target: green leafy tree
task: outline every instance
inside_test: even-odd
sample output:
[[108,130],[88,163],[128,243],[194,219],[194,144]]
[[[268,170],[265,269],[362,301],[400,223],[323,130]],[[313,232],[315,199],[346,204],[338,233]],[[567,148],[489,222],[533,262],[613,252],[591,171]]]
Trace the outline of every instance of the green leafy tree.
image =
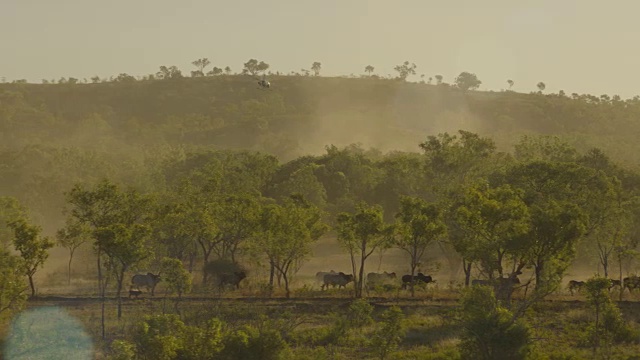
[[175,302],[175,309],[179,314],[179,303],[183,295],[191,291],[192,285],[192,279],[191,275],[184,267],[181,260],[173,258],[163,258],[161,264],[161,271],[163,278],[167,285],[169,292],[177,295],[177,298]]
[[595,277],[588,280],[585,286],[589,305],[593,311],[594,322],[587,327],[585,332],[586,338],[586,343],[592,347],[594,359],[599,355],[605,358],[610,358],[611,354],[612,346],[617,343],[633,341],[637,338],[638,334],[633,331],[624,321],[619,309],[610,297],[609,290],[612,282],[606,278]]
[[[490,279],[509,277],[520,272],[526,265],[527,243],[523,241],[523,236],[529,231],[530,213],[519,192],[507,185],[496,188],[491,188],[486,184],[480,184],[470,188],[465,192],[463,203],[456,209],[456,218],[464,233],[463,241],[454,242],[455,249],[460,251],[464,257],[477,261],[485,275]],[[506,289],[504,300],[510,300],[510,289]],[[512,267],[507,267],[510,260]]]
[[458,88],[465,91],[470,89],[473,90],[477,89],[482,83],[475,74],[467,72],[461,72],[455,79],[455,83]]
[[106,268],[110,270],[117,280],[116,295],[118,303],[117,315],[119,320],[122,315],[122,300],[121,293],[126,272],[132,267],[138,264],[151,256],[151,249],[147,246],[147,241],[151,233],[151,229],[147,226],[142,224],[126,224],[118,223],[108,227],[100,228],[96,231],[96,239],[102,249],[107,257]]
[[484,360],[505,359],[526,359],[529,353],[530,345],[532,341],[530,331],[525,323],[507,309],[500,305],[490,287],[473,287],[466,290],[460,301],[461,305],[461,323],[463,331],[460,346],[462,359]]
[[17,256],[10,254],[6,249],[0,249],[0,324],[2,324],[14,314],[20,311],[23,307],[26,301],[25,291],[27,287],[24,280],[24,273],[21,266],[21,259]]
[[437,85],[441,85],[443,82],[443,76],[438,74],[439,75],[435,75],[436,83]]
[[463,241],[464,234],[455,218],[455,208],[462,201],[461,196],[467,187],[491,174],[493,168],[501,166],[503,162],[496,154],[496,146],[493,140],[468,131],[459,130],[457,136],[444,133],[437,136],[429,136],[427,140],[419,145],[424,153],[425,162],[424,166],[425,172],[424,177],[430,179],[431,186],[426,187],[424,196],[441,201],[446,209],[451,209],[444,212],[444,219],[448,227],[448,239],[439,243],[453,273],[458,269],[461,262],[465,275],[465,285],[469,284],[473,261],[468,258],[457,256],[461,253],[455,250],[454,243]]
[[[415,270],[422,261],[422,259],[428,246],[446,234],[446,226],[442,220],[440,210],[437,205],[428,203],[422,199],[409,197],[403,197],[401,201],[401,210],[396,216],[394,245],[403,250],[410,256],[410,266],[412,279],[415,275]],[[415,297],[414,284],[413,280],[411,283],[411,294]]]
[[508,81],[507,79],[508,86],[509,84],[509,89],[511,89],[513,87],[514,83],[514,81],[510,79]]
[[409,61],[405,61],[403,64],[395,66],[394,70],[398,72],[398,79],[405,81],[406,80],[408,76],[417,74],[415,73],[416,65],[412,63],[409,63]]
[[314,172],[320,167],[316,164],[302,164],[300,168],[294,169],[291,171],[284,170],[277,176],[282,175],[284,179],[269,185],[268,196],[281,200],[288,198],[292,195],[297,194],[301,195],[306,200],[321,208],[325,207],[327,200],[327,193],[323,185]]
[[146,242],[150,234],[150,230],[147,224],[151,221],[149,216],[152,203],[150,198],[140,195],[136,190],[123,191],[116,185],[105,179],[96,184],[92,189],[86,189],[78,183],[67,195],[70,207],[69,212],[70,221],[77,222],[90,229],[94,243],[94,247],[97,257],[99,291],[101,298],[101,318],[102,336],[105,337],[105,309],[107,282],[103,275],[105,269],[107,274],[115,276],[117,281],[118,303],[118,319],[121,315],[121,291],[124,274],[131,266],[135,265],[150,256],[150,251]]
[[576,162],[578,158],[577,150],[558,136],[544,135],[537,136],[523,135],[518,143],[514,147],[514,157],[519,161],[525,163],[535,161],[568,162]]
[[[283,278],[287,298],[290,298],[290,277],[295,274],[304,261],[311,253],[311,245],[327,231],[327,226],[322,221],[322,214],[318,208],[308,203],[301,197],[294,196],[281,205],[268,205],[264,208],[261,216],[260,227],[256,244],[268,258],[270,265]],[[273,274],[270,278],[270,285],[273,286]]]
[[158,204],[154,210],[155,214],[152,227],[154,232],[154,237],[163,249],[158,249],[158,252],[163,252],[166,256],[184,261],[189,261],[189,272],[193,271],[193,264],[195,260],[195,254],[197,247],[193,230],[198,230],[191,227],[197,217],[192,211],[192,202],[187,198],[176,199],[179,195],[183,197],[184,193],[176,192],[177,196],[162,204]]
[[226,66],[224,70],[224,71],[226,75],[230,75],[232,73],[232,69],[228,66]]
[[178,352],[178,359],[190,360],[207,359],[216,359],[224,347],[223,343],[224,331],[223,331],[225,324],[218,319],[214,318],[209,320],[202,327],[190,326],[186,326],[183,333],[182,347]]
[[40,236],[41,228],[37,226],[29,224],[25,219],[19,219],[8,224],[14,232],[14,238],[13,243],[15,248],[20,254],[22,262],[21,266],[23,273],[27,276],[31,290],[31,297],[35,297],[36,290],[33,278],[38,268],[42,267],[49,255],[49,250],[56,244],[48,238]]
[[71,221],[73,219],[68,219],[67,224],[64,228],[58,230],[56,236],[58,244],[69,250],[68,273],[68,284],[71,285],[71,276],[72,262],[75,251],[89,240],[89,230],[82,223]]
[[[593,232],[603,225],[603,216],[608,212],[613,186],[610,180],[603,174],[574,163],[563,162],[533,161],[511,167],[504,174],[504,179],[497,182],[506,183],[522,192],[522,198],[530,210],[532,225],[524,240],[528,243],[530,260],[536,271],[536,288],[545,283],[541,275],[562,274],[574,256],[576,242],[586,233]],[[552,263],[555,269],[544,269]]]
[[0,196],[0,248],[9,250],[14,238],[14,231],[9,225],[10,223],[27,218],[27,210],[15,198],[6,196]]
[[215,223],[219,233],[218,235],[220,240],[214,250],[220,259],[230,259],[232,262],[236,262],[241,245],[258,231],[261,208],[259,201],[255,196],[245,194],[243,195],[234,195],[221,198],[219,207],[216,210],[216,216]]
[[358,298],[362,297],[362,293],[365,270],[365,263],[367,259],[376,249],[389,247],[391,238],[390,229],[384,222],[383,217],[383,209],[379,206],[370,206],[365,203],[361,203],[357,205],[354,213],[340,213],[337,218],[337,224],[336,228],[338,235],[338,240],[350,254],[355,285],[355,296]]
[[166,314],[162,315],[148,316],[135,327],[132,336],[133,342],[136,346],[136,352],[139,358],[144,359],[171,360],[176,358],[180,350],[184,348],[184,335],[186,327],[184,323],[175,315]]
[[246,325],[241,328],[234,331],[229,331],[223,338],[224,347],[219,356],[220,359],[225,360],[245,359],[248,360],[277,360],[281,359],[288,348],[288,344],[277,330],[269,327],[257,327]]
[[401,309],[396,306],[394,306],[384,311],[381,315],[381,320],[371,339],[371,344],[374,352],[380,360],[384,360],[397,349],[399,344],[402,340],[405,332],[403,328],[403,323],[404,315]]

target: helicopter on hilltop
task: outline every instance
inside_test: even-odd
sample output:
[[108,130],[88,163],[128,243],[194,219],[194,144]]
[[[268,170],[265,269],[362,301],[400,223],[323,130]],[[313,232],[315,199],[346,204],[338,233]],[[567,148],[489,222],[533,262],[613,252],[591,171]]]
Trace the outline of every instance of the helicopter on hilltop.
[[256,79],[259,81],[257,82],[260,88],[265,89],[265,90],[270,89],[271,85],[271,83],[267,80],[266,79],[266,75],[263,74],[262,80],[256,77]]

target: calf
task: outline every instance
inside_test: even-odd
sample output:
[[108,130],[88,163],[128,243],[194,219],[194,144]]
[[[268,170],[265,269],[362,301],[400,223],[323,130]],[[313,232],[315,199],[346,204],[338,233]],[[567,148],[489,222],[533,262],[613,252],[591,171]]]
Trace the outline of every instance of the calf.
[[134,289],[132,287],[129,291],[129,298],[134,297],[137,299],[142,293],[142,291],[138,289]]

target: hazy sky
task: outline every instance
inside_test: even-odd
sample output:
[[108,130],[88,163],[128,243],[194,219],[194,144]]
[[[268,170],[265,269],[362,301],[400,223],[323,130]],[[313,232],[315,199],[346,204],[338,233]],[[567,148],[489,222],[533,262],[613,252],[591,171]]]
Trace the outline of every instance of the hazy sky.
[[640,1],[550,0],[525,1],[501,0],[395,0],[237,0],[233,1],[199,0],[0,0],[0,76],[11,80],[23,78],[39,83],[42,78],[109,76],[125,72],[132,75],[155,73],[160,65],[176,65],[187,75],[192,69],[191,61],[205,56],[216,66],[240,70],[243,63],[252,58],[267,62],[273,71],[287,72],[310,67],[313,61],[322,62],[322,75],[362,74],[366,65],[373,65],[377,74],[395,74],[392,67],[406,60],[417,64],[417,73],[427,77],[441,74],[449,83],[462,71],[474,72],[483,82],[481,89],[499,90],[506,87],[507,78],[515,81],[514,91],[532,92],[540,80],[547,84],[547,91],[556,92],[561,89],[568,93],[617,94],[626,99],[640,93],[640,46],[637,41],[640,34]]

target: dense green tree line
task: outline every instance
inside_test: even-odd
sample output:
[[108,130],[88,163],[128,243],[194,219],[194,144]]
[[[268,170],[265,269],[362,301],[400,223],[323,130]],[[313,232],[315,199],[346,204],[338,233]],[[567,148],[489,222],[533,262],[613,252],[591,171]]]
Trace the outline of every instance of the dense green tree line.
[[[191,272],[200,272],[198,265],[218,259],[267,263],[271,270],[270,284],[283,277],[286,288],[300,263],[310,256],[309,244],[331,230],[351,255],[357,288],[361,290],[366,259],[377,249],[396,247],[406,250],[414,272],[427,246],[437,243],[452,259],[452,266],[463,265],[468,285],[472,264],[476,264],[488,279],[508,277],[530,268],[535,270],[536,288],[554,287],[574,258],[578,247],[597,249],[592,255],[600,260],[606,273],[611,263],[630,257],[636,246],[639,175],[616,164],[598,149],[582,154],[554,137],[522,138],[513,155],[497,151],[493,140],[462,130],[457,135],[443,134],[432,136],[420,145],[424,153],[383,153],[352,146],[344,148],[327,147],[325,155],[301,157],[282,164],[272,155],[246,151],[192,151],[144,161],[136,171],[144,181],[131,181],[117,170],[98,179],[91,177],[79,180],[73,185],[62,182],[57,195],[62,198],[55,225],[59,243],[73,252],[74,244],[90,241],[96,250],[98,267],[115,276],[119,295],[125,273],[140,264],[150,264],[164,257],[180,259]],[[12,242],[19,251],[19,239],[39,239],[38,231],[14,219],[5,231],[5,248]],[[6,214],[19,212],[18,202],[7,196]],[[202,273],[203,284],[207,282],[207,271]]]

